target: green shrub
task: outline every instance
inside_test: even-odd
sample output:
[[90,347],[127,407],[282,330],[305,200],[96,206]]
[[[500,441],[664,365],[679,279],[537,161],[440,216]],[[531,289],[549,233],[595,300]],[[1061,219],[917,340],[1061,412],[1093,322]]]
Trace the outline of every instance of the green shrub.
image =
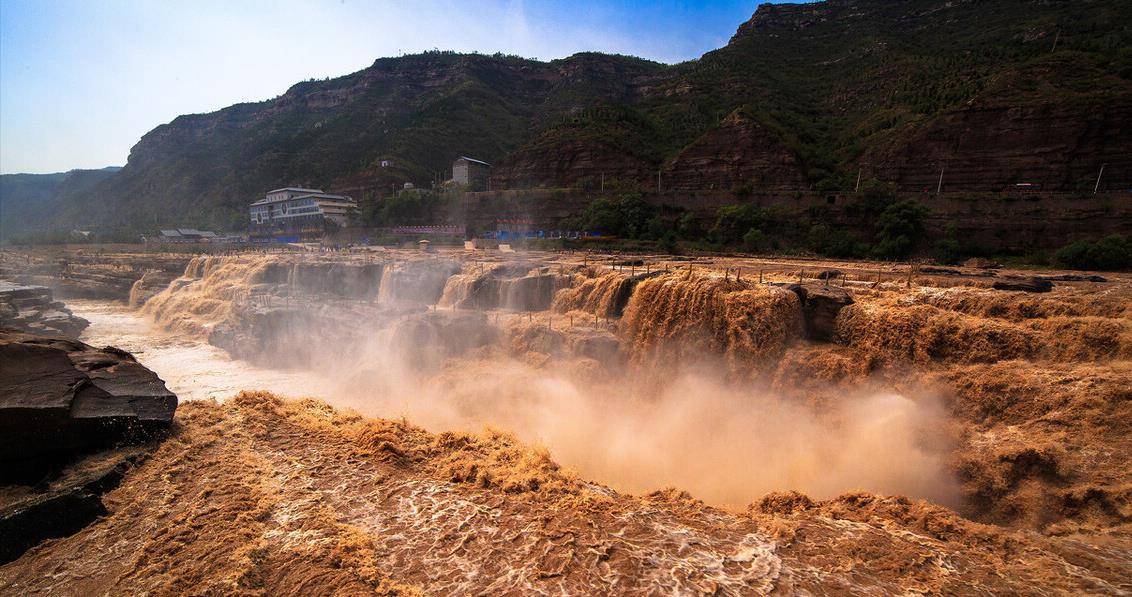
[[886,259],[901,259],[907,257],[917,246],[921,238],[923,230],[923,219],[930,211],[916,200],[906,199],[891,204],[882,212],[877,222],[877,230],[872,252],[875,257]]
[[941,263],[946,264],[958,264],[964,258],[962,246],[958,238],[958,231],[957,226],[953,223],[949,223],[945,230],[944,237],[937,242],[936,249],[936,260]]
[[745,235],[752,229],[765,230],[776,230],[782,227],[785,217],[782,208],[776,204],[766,208],[761,208],[753,204],[726,205],[719,209],[716,221],[710,233],[713,240],[723,245],[736,245],[742,243]]
[[657,208],[644,200],[639,192],[626,192],[614,198],[598,198],[591,202],[578,220],[571,223],[586,231],[595,231],[622,238],[637,239],[649,236],[655,238],[663,233],[664,226],[663,222],[657,222]]
[[826,224],[820,223],[811,227],[807,234],[807,246],[811,251],[825,256],[843,258],[858,258],[865,257],[870,251],[869,245],[862,242],[847,231],[833,228]]
[[1081,240],[1068,244],[1057,251],[1054,258],[1057,264],[1071,269],[1120,271],[1132,269],[1132,236],[1125,236],[1113,234],[1096,241]]
[[704,231],[698,218],[693,213],[689,212],[681,216],[677,221],[676,230],[681,238],[696,240],[703,237]]
[[750,252],[758,252],[764,250],[767,245],[767,236],[760,230],[755,228],[751,228],[743,235],[743,245],[746,250]]

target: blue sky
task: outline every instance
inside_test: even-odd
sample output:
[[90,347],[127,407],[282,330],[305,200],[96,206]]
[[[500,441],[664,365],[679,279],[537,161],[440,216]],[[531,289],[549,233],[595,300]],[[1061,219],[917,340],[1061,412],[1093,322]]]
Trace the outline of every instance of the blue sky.
[[145,132],[184,113],[210,112],[237,102],[271,99],[303,79],[340,76],[366,67],[376,58],[433,49],[509,53],[546,60],[585,50],[630,54],[665,62],[689,60],[725,44],[738,26],[752,15],[760,0],[704,2],[630,0],[598,3],[520,0],[404,0],[395,2],[348,0],[186,0],[0,0],[0,172],[50,172],[124,164],[130,148]]

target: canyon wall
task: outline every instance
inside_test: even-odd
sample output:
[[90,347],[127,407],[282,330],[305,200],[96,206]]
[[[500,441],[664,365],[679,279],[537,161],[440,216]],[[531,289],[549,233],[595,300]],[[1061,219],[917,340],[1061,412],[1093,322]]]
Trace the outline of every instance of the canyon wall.
[[[833,0],[797,7],[762,5],[725,45],[694,60],[671,66],[625,56],[583,53],[547,63],[510,56],[437,52],[376,60],[370,67],[343,77],[298,83],[278,98],[180,117],[149,132],[134,146],[126,166],[89,185],[62,188],[44,217],[8,222],[19,229],[134,231],[165,225],[236,229],[246,225],[246,205],[267,189],[293,184],[369,198],[385,197],[408,181],[422,188],[447,179],[453,159],[463,154],[494,164],[491,189],[577,187],[597,189],[602,183],[651,188],[660,172],[663,189],[714,192],[750,187],[754,193],[852,188],[858,171],[909,193],[934,188],[943,169],[946,190],[998,192],[1023,182],[1056,192],[1091,191],[1103,164],[1100,190],[1115,191],[1132,188],[1131,80],[1127,54],[1130,33],[1119,25],[1132,18],[1123,2],[1068,3],[1031,0],[901,3],[874,0]],[[5,205],[35,203],[34,196],[2,198]]]

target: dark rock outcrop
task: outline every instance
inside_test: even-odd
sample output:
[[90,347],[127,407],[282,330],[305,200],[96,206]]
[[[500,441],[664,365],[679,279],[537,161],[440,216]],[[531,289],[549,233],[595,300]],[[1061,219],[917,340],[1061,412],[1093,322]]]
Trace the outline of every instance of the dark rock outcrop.
[[1060,274],[1056,275],[1037,276],[1037,279],[1051,281],[1096,282],[1102,283],[1110,281],[1108,279],[1102,276],[1093,274]]
[[1053,283],[1047,279],[1035,277],[1009,277],[996,280],[991,287],[997,290],[1020,291],[1038,293],[1042,293],[1051,291],[1053,287]]
[[33,334],[57,334],[69,337],[76,337],[90,324],[87,320],[77,317],[60,302],[53,301],[51,289],[41,286],[23,286],[0,280],[0,326],[8,327]]
[[835,269],[827,269],[819,272],[815,277],[820,280],[830,280],[842,277],[843,273],[842,271]]
[[807,339],[818,341],[828,341],[832,339],[836,329],[836,320],[840,310],[854,302],[847,292],[840,288],[825,285],[807,284],[792,284],[785,287],[797,295],[801,301]]
[[485,313],[464,311],[430,311],[407,317],[396,324],[393,329],[391,344],[402,354],[406,364],[419,370],[438,369],[446,359],[462,355],[476,349],[498,343],[500,333],[489,321]]
[[25,480],[38,477],[80,454],[105,447],[144,440],[154,432],[170,426],[177,404],[177,397],[166,388],[163,381],[125,352],[114,348],[97,349],[78,341],[57,337],[42,337],[0,328],[0,481]]
[[27,254],[7,253],[0,255],[0,276],[21,284],[47,286],[56,296],[64,298],[90,298],[129,301],[140,304],[181,275],[190,259],[189,255],[136,253],[106,255],[80,249],[61,252],[53,251],[39,251]]
[[87,456],[69,465],[57,474],[34,486],[9,486],[0,491],[0,564],[15,560],[26,551],[44,540],[68,536],[80,530],[108,512],[101,499],[102,495],[118,486],[126,472],[146,455],[150,446],[129,446]]

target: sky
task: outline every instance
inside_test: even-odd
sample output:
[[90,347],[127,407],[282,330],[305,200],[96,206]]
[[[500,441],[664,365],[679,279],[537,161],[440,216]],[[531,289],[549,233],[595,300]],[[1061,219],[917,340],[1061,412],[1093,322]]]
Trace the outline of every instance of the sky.
[[726,43],[739,25],[750,18],[760,0],[722,0],[714,2],[624,0],[604,2],[512,0],[412,0],[390,1],[329,0],[0,0],[0,173],[31,172],[42,173],[125,164],[130,149],[143,134],[181,114],[211,112],[235,103],[271,99],[301,80],[341,76],[369,66],[377,58],[433,49],[506,53],[547,60],[587,51],[622,53],[670,63],[693,59]]

